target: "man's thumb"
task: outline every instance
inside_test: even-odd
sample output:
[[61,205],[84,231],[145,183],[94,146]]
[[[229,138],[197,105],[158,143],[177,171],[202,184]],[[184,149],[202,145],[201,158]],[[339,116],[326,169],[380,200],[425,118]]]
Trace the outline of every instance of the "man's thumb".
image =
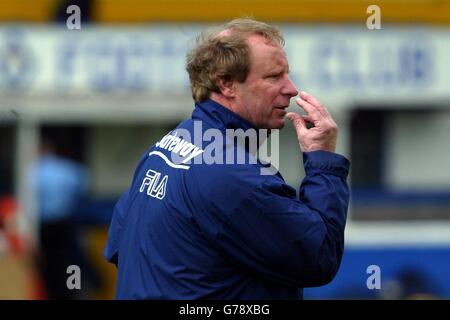
[[286,115],[289,120],[292,121],[296,129],[301,129],[305,127],[306,127],[304,119],[298,114],[293,112],[290,112]]

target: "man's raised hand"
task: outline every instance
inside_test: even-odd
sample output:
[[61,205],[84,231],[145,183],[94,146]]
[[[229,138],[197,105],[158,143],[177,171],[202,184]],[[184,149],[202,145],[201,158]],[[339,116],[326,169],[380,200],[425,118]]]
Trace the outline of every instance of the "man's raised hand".
[[[297,133],[300,147],[303,152],[316,151],[320,150],[334,152],[336,148],[337,134],[338,129],[336,124],[326,108],[314,97],[306,92],[302,91],[299,98],[296,99],[296,102],[308,115],[301,115],[290,111],[287,116],[293,123]],[[314,126],[308,129],[307,124],[309,123]]]

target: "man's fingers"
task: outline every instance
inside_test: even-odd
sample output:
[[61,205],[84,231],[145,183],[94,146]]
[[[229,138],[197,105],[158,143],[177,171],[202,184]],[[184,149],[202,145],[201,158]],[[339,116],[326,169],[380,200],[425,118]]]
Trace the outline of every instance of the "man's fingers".
[[302,99],[308,102],[313,105],[313,106],[318,107],[322,106],[320,102],[314,97],[308,93],[304,91],[301,91],[300,96]]
[[301,98],[309,103],[320,111],[324,116],[328,116],[328,112],[324,106],[320,103],[320,101],[310,94],[304,91],[303,90],[300,94],[300,96]]
[[300,130],[306,128],[305,120],[304,120],[302,116],[298,114],[293,112],[290,112],[286,115],[289,120],[291,120],[297,130]]
[[314,123],[313,119],[309,116],[307,115],[302,115],[302,117],[305,123]]
[[305,110],[312,119],[317,120],[321,117],[321,114],[319,110],[310,104],[306,101],[301,99],[302,98],[297,98],[295,101],[301,108]]

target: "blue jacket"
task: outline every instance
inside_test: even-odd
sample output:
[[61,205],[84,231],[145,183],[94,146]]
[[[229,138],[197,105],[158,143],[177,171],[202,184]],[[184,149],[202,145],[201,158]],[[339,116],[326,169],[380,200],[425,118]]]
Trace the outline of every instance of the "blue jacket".
[[[191,119],[185,121],[149,149],[139,162],[130,188],[120,199],[115,207],[104,254],[107,260],[118,265],[117,299],[302,299],[303,287],[320,286],[330,282],[338,271],[344,247],[344,231],[349,200],[349,191],[346,182],[349,166],[348,160],[338,154],[322,151],[303,153],[305,175],[297,197],[294,188],[287,185],[280,174],[261,175],[262,163],[230,164],[195,163],[207,152],[208,143],[204,141],[194,144],[180,138],[182,129],[193,135],[195,123],[201,120],[202,130],[216,128],[223,132],[227,129],[252,128],[250,123],[212,100],[196,104]],[[238,144],[233,148],[238,149],[243,146]],[[175,155],[179,157],[178,161],[173,160]],[[227,145],[223,142],[223,153]]]

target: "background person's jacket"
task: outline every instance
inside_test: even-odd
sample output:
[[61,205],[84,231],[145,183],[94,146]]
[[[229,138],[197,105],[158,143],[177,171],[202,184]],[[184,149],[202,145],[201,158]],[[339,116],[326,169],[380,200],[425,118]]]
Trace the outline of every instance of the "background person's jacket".
[[[349,199],[349,191],[346,182],[349,166],[348,160],[338,154],[322,151],[303,153],[305,173],[297,198],[295,189],[287,185],[280,174],[261,175],[261,162],[253,164],[195,164],[195,157],[187,163],[171,161],[174,151],[187,157],[191,151],[203,148],[204,152],[197,157],[207,157],[209,141],[205,141],[189,146],[186,142],[181,150],[174,147],[183,140],[165,136],[143,156],[136,170],[131,187],[116,204],[111,223],[104,257],[118,266],[117,299],[296,299],[302,297],[304,287],[319,286],[330,282],[338,271],[344,247],[344,230]],[[223,132],[227,129],[251,129],[252,125],[216,102],[208,100],[196,105],[192,118],[182,123],[169,134],[176,137],[181,129],[186,129],[194,136],[194,122],[201,120],[202,130],[216,128]],[[223,153],[227,151],[223,141]]]

